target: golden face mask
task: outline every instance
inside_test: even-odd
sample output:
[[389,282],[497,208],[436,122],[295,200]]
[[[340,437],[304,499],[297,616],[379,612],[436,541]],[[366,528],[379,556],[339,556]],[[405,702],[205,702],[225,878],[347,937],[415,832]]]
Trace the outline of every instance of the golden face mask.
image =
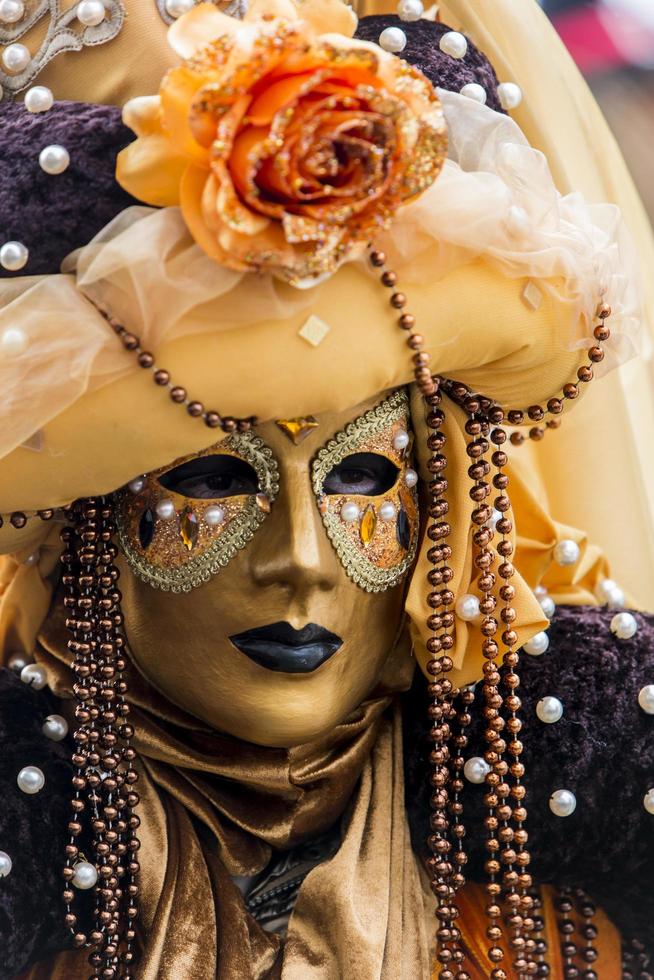
[[350,424],[319,452],[312,465],[312,485],[328,535],[348,576],[366,592],[381,592],[398,584],[413,562],[417,548],[419,517],[417,490],[418,476],[410,465],[413,440],[409,426],[410,414],[408,397],[404,390],[400,390]]
[[177,593],[190,591],[206,582],[221,569],[249,542],[268,514],[279,491],[278,467],[272,452],[261,439],[251,433],[233,435],[202,453],[189,456],[167,467],[132,481],[118,496],[117,519],[120,545],[131,568],[139,578],[158,589]]

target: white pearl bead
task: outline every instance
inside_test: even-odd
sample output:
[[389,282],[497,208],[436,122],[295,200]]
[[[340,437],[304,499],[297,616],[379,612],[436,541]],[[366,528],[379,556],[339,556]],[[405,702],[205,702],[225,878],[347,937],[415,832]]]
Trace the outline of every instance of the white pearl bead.
[[618,613],[612,620],[610,626],[611,630],[616,637],[621,640],[627,640],[632,638],[636,633],[638,629],[638,625],[634,616],[629,613]]
[[102,23],[105,17],[105,7],[102,0],[81,0],[77,8],[76,14],[78,19],[84,26],[91,27],[97,26]]
[[172,17],[176,19],[193,8],[195,4],[195,0],[166,0],[165,4],[166,12]]
[[623,609],[626,603],[626,599],[624,591],[618,587],[614,588],[608,597],[607,606],[609,610],[616,610]]
[[618,584],[613,580],[609,578],[605,578],[598,583],[595,589],[595,595],[599,602],[606,604],[609,600],[611,593],[618,588]]
[[562,817],[567,817],[573,814],[576,808],[577,803],[575,795],[571,791],[565,790],[559,790],[553,793],[549,803],[551,811],[557,816]]
[[420,19],[424,12],[424,6],[421,0],[400,0],[397,6],[397,14],[402,21],[409,22],[414,22]]
[[4,851],[0,851],[0,878],[4,878],[8,876],[11,872],[13,864],[12,860],[8,854]]
[[31,60],[31,55],[29,49],[24,45],[20,43],[14,43],[6,47],[2,55],[2,60],[5,68],[10,72],[19,73],[25,70],[28,66]]
[[654,815],[654,787],[647,792],[644,798],[644,806],[647,812]]
[[639,691],[638,701],[641,708],[647,715],[654,715],[654,684],[651,685],[647,685]]
[[81,861],[74,866],[75,875],[72,880],[72,884],[79,890],[88,890],[94,887],[98,879],[98,873],[96,867],[89,862]]
[[412,488],[416,486],[418,482],[419,478],[417,472],[412,469],[408,469],[405,474],[405,482],[407,487]]
[[540,656],[547,652],[549,648],[550,642],[548,634],[545,632],[540,632],[525,644],[523,648],[526,653],[533,656]]
[[54,97],[52,91],[48,88],[44,86],[33,86],[25,93],[24,103],[27,110],[31,113],[42,113],[50,110],[54,103]]
[[140,494],[145,488],[146,484],[146,479],[143,477],[138,477],[133,480],[128,484],[128,488],[130,492],[136,495]]
[[466,38],[462,33],[455,31],[451,31],[444,34],[441,38],[439,44],[440,50],[451,57],[457,59],[462,59],[466,56],[468,49],[468,43]]
[[464,768],[464,774],[466,779],[473,784],[481,784],[485,782],[486,776],[490,773],[491,769],[490,765],[481,757],[474,757],[466,761]]
[[17,777],[17,783],[21,791],[29,795],[34,795],[41,791],[45,784],[45,777],[41,769],[35,766],[27,766],[20,771]]
[[207,524],[211,526],[217,526],[223,524],[226,519],[226,510],[222,507],[218,505],[215,505],[208,507],[204,514],[204,519]]
[[43,171],[50,175],[58,175],[64,172],[70,166],[70,155],[66,148],[60,145],[54,144],[43,149],[39,157],[39,163]]
[[28,337],[23,329],[16,327],[9,327],[4,331],[0,337],[0,353],[7,357],[15,357],[24,353],[28,345]]
[[379,44],[385,51],[396,54],[401,53],[406,46],[407,42],[406,35],[402,29],[395,27],[388,27],[381,32],[379,39]]
[[498,85],[498,95],[502,108],[508,111],[516,108],[522,103],[523,95],[521,88],[517,84],[510,82],[505,82]]
[[397,515],[397,509],[395,504],[390,501],[386,501],[380,508],[380,517],[385,521],[394,521]]
[[401,430],[396,433],[393,439],[393,448],[399,452],[407,448],[410,441],[410,437],[407,431]]
[[46,670],[41,665],[32,663],[25,666],[21,672],[21,681],[37,690],[41,690],[46,687],[48,678]]
[[471,594],[465,594],[458,599],[455,606],[456,614],[462,621],[472,622],[480,616],[480,610],[479,599],[475,596]]
[[551,620],[555,613],[556,605],[553,599],[549,596],[545,596],[540,600],[540,604],[544,614],[547,618]]
[[542,585],[538,585],[534,590],[534,593],[537,599],[541,599],[547,596],[548,592],[547,588]]
[[60,715],[54,714],[46,717],[42,726],[42,732],[44,736],[53,741],[59,742],[66,738],[69,730],[68,723],[64,717]]
[[40,557],[40,551],[37,551],[28,556],[22,563],[25,567],[33,567],[39,563]]
[[487,94],[485,89],[479,83],[468,83],[461,88],[460,94],[481,104],[485,104],[487,101]]
[[170,520],[175,516],[176,512],[174,503],[171,499],[167,498],[158,502],[155,509],[156,509],[157,516],[163,520]]
[[4,244],[0,249],[0,264],[5,270],[14,272],[23,269],[27,263],[29,258],[29,252],[25,245],[17,241],[11,241]]
[[360,508],[355,502],[346,502],[342,507],[340,513],[342,520],[347,523],[354,523],[360,519]]
[[6,666],[19,676],[24,668],[32,663],[32,662],[27,655],[21,652],[22,653],[14,653],[9,659]]
[[581,553],[579,546],[572,540],[568,539],[564,539],[557,544],[554,550],[554,559],[557,564],[563,567],[575,565],[579,560]]
[[0,0],[0,22],[11,24],[16,23],[24,17],[25,13],[25,5],[23,0]]
[[539,701],[536,708],[536,712],[539,719],[544,723],[549,724],[553,724],[557,722],[562,718],[564,710],[562,702],[557,697],[549,696]]

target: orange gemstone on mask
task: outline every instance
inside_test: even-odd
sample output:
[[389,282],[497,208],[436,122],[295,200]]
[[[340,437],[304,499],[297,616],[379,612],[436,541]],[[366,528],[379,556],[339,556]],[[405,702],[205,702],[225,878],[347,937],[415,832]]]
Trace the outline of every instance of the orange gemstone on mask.
[[370,544],[374,536],[377,525],[377,517],[375,509],[373,506],[369,506],[365,512],[361,523],[360,534],[362,543],[366,546]]
[[256,503],[259,508],[262,512],[266,514],[270,514],[272,509],[271,501],[267,494],[263,493],[256,494]]
[[180,536],[184,545],[188,551],[192,550],[197,542],[199,529],[198,524],[198,518],[190,508],[186,507],[181,515],[180,526]]
[[319,423],[313,416],[298,418],[277,420],[276,424],[295,445],[299,445],[318,427]]

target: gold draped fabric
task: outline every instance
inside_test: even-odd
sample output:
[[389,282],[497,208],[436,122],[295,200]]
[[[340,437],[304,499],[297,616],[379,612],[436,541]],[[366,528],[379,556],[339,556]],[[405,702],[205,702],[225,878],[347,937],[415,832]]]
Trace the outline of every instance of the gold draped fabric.
[[[142,772],[138,788],[141,798],[142,931],[145,935],[138,980],[340,980],[395,980],[399,977],[429,977],[430,956],[423,886],[411,844],[404,803],[401,720],[398,702],[389,694],[371,699],[321,741],[289,750],[257,747],[211,731],[163,699],[135,674],[130,695]],[[267,867],[273,848],[287,849],[311,839],[334,824],[343,815],[343,839],[337,854],[310,872],[301,888],[284,943],[277,935],[264,932],[247,911],[231,875],[253,875]],[[62,694],[70,684],[63,628],[55,615],[44,630],[39,656],[58,679],[57,690]],[[35,967],[25,975],[28,980],[86,980],[89,970],[85,954],[71,951]]]
[[[433,898],[412,848],[405,808],[401,716],[397,692],[380,692],[319,742],[288,750],[256,747],[210,730],[164,699],[134,671],[131,697],[140,763],[142,900],[141,923],[142,949],[138,980],[377,980],[424,980],[435,975],[433,941],[435,929]],[[300,890],[285,940],[264,931],[248,913],[232,875],[252,875],[266,867],[274,848],[287,849],[316,836],[342,818],[342,843],[336,854],[310,872]],[[485,896],[483,887],[468,886],[460,898],[462,928],[473,980],[487,978]],[[43,630],[38,658],[47,664],[57,693],[65,695],[70,685],[62,615],[54,613]],[[19,980],[88,980],[86,953],[66,952],[33,966]],[[620,941],[614,929],[600,916],[599,975],[605,980],[620,979]],[[563,977],[555,912],[548,892],[546,904],[552,978]]]

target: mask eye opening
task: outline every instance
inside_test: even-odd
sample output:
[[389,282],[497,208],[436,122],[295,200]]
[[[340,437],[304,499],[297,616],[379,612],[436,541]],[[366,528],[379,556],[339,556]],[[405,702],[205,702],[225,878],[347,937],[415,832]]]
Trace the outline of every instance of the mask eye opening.
[[191,499],[219,499],[242,495],[256,495],[259,491],[259,480],[253,466],[238,456],[227,454],[212,454],[189,460],[159,476],[158,482],[165,489]]
[[325,495],[357,495],[375,497],[388,493],[397,483],[400,473],[399,468],[385,455],[373,452],[352,453],[345,457],[330,470],[323,483],[323,491]]

